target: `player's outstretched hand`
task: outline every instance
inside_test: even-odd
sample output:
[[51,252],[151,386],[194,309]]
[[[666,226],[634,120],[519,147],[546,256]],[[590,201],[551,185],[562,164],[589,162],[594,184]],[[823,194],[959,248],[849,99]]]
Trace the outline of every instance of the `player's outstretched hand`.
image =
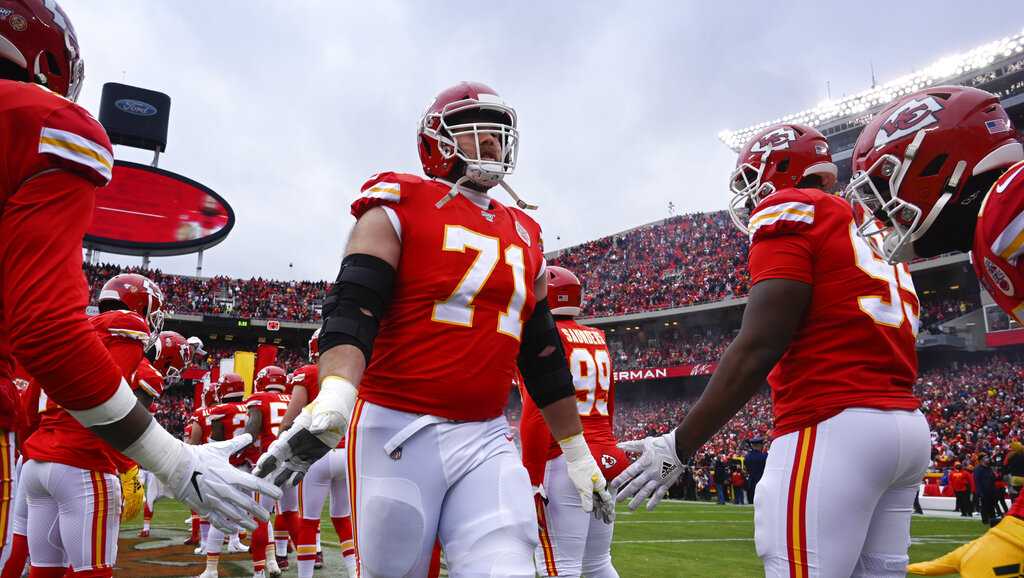
[[253,516],[268,521],[270,513],[253,499],[253,492],[259,492],[275,499],[280,498],[281,490],[266,481],[237,469],[228,462],[228,457],[252,443],[252,436],[247,433],[229,440],[196,446],[183,444],[177,465],[165,476],[158,475],[175,498],[184,502],[192,509],[209,519],[210,523],[226,533],[233,533],[242,529],[253,530],[256,526]]
[[257,462],[255,473],[259,477],[271,479],[278,486],[298,484],[310,466],[339,444],[345,434],[355,404],[357,393],[355,387],[346,379],[336,376],[328,376],[322,381],[319,395],[300,412],[289,429],[279,435]]
[[257,462],[254,474],[260,477],[270,479],[276,486],[296,485],[301,481],[310,466],[326,454],[340,442],[340,435],[332,445],[331,440],[325,440],[310,431],[312,419],[310,412],[303,411],[298,415],[289,429],[279,435]]
[[1024,520],[1013,516],[1008,516],[979,538],[933,560],[911,564],[906,568],[910,574],[933,576],[959,574],[967,578],[995,576],[1015,576],[1020,575],[1024,558]]
[[591,453],[583,434],[578,434],[559,442],[566,460],[569,477],[579,493],[583,510],[593,515],[607,524],[613,523],[615,516],[615,502],[608,490],[606,481]]
[[628,507],[634,512],[643,500],[647,498],[647,511],[653,510],[682,473],[683,468],[676,454],[675,447],[675,430],[661,436],[619,443],[618,447],[626,452],[641,453],[639,457],[611,482],[612,489],[616,492],[618,502],[631,497]]

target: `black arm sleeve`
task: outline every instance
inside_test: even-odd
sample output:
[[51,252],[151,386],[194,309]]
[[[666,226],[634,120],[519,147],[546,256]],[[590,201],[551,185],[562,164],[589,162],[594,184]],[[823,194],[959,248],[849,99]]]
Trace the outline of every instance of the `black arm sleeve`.
[[321,354],[338,345],[349,344],[361,349],[368,366],[372,355],[373,344],[380,322],[390,303],[396,272],[392,266],[380,258],[365,254],[352,254],[344,258],[337,278],[325,299],[322,310],[323,322],[319,338],[319,346]]
[[530,319],[525,322],[518,361],[518,366],[523,377],[526,390],[537,406],[543,408],[552,403],[570,396],[575,396],[575,390],[565,351],[547,301],[543,300],[537,303]]

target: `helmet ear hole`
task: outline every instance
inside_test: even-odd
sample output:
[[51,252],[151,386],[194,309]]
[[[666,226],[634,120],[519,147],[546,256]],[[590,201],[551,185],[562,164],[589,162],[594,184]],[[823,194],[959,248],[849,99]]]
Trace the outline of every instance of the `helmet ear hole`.
[[933,158],[922,170],[919,174],[919,176],[924,177],[933,176],[939,173],[949,155],[943,153]]
[[820,174],[811,174],[802,178],[797,184],[797,188],[805,188],[824,189],[824,180]]
[[777,172],[784,173],[788,171],[789,163],[790,165],[790,161],[788,158],[781,161],[778,165],[776,169]]
[[62,71],[58,60],[54,54],[50,51],[46,51],[45,54],[48,67],[50,73],[60,76],[64,75],[63,71]]

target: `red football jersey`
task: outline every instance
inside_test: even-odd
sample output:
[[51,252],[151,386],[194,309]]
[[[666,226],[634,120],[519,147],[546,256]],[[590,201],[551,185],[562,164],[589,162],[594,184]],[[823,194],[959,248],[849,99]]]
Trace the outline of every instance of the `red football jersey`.
[[260,448],[265,449],[277,439],[282,421],[287,410],[290,399],[289,395],[266,391],[252,394],[245,402],[246,410],[258,409],[261,415],[261,430],[257,442]]
[[[0,282],[3,286],[5,307],[10,316],[0,324],[0,389],[6,389],[13,369],[12,353],[68,407],[84,410],[109,397],[118,385],[117,369],[93,335],[84,312],[89,299],[80,268],[82,234],[92,217],[95,186],[105,185],[110,179],[113,162],[111,145],[103,129],[83,108],[35,84],[0,79],[0,203],[0,215],[4,220],[4,234],[14,238],[35,239],[45,226],[48,250],[23,259],[9,258]],[[18,350],[12,352],[10,336],[18,336]],[[82,371],[83,364],[90,366],[88,371]],[[32,179],[46,172],[45,178]]]
[[[212,422],[219,422],[223,423],[224,431],[224,439],[228,440],[245,433],[247,421],[247,410],[244,403],[238,402],[217,404],[210,413],[211,429],[212,427]],[[247,461],[246,457],[250,455],[251,451],[247,451],[240,455],[231,456],[230,462],[234,465],[239,465]]]
[[[47,396],[45,392],[40,392],[38,409],[41,416],[38,429],[26,440],[24,454],[31,460],[60,463],[88,470],[112,473],[117,471],[113,455],[115,451],[97,436],[85,428],[64,409]],[[147,323],[138,314],[128,311],[110,311],[91,318],[92,325],[103,343],[121,368],[123,376],[127,379],[142,360],[144,342],[149,336]],[[40,387],[34,381],[32,387]]]
[[289,377],[292,386],[301,386],[307,391],[307,399],[310,401],[314,400],[319,394],[318,372],[318,366],[314,364],[307,364],[296,369]]
[[765,198],[750,217],[751,244],[750,255],[751,286],[768,279],[791,279],[812,285],[812,300],[790,345],[768,377],[772,392],[776,437],[816,424],[854,406],[887,410],[912,410],[920,406],[911,389],[917,374],[916,340],[920,308],[907,265],[892,266],[877,258],[866,241],[857,235],[852,207],[842,198],[812,189],[785,189]]
[[212,406],[210,407],[202,407],[194,410],[189,420],[190,424],[194,427],[199,427],[201,435],[201,443],[209,443],[212,432],[212,421],[213,408],[218,406]]
[[360,398],[393,409],[460,420],[484,420],[500,416],[508,399],[520,343],[523,322],[531,316],[535,304],[534,281],[543,273],[544,263],[540,226],[520,209],[507,207],[482,194],[475,201],[464,192],[437,209],[436,203],[448,194],[450,184],[399,173],[381,173],[363,185],[363,194],[351,207],[357,219],[372,207],[384,206],[401,240],[402,252],[390,307],[381,321],[371,362],[359,385]]
[[[318,379],[318,366],[314,364],[307,364],[296,369],[293,373],[289,375],[289,380],[293,387],[300,386],[306,390],[307,394],[307,400],[312,401],[318,396],[320,390]],[[343,437],[336,448],[342,449],[345,448],[346,439]]]
[[[614,410],[614,383],[611,357],[606,344],[604,331],[583,325],[571,319],[559,319],[556,323],[568,360],[576,390],[578,411],[584,428],[584,435],[598,464],[605,450],[618,444],[612,429]],[[520,433],[523,462],[531,476],[531,483],[538,485],[542,482],[545,464],[562,453],[561,448],[551,434],[540,411],[526,392],[525,385],[520,381],[520,393],[523,403],[523,410],[520,422]]]
[[141,389],[154,399],[158,398],[162,395],[164,388],[164,377],[159,371],[154,368],[149,360],[144,357],[136,370],[133,374],[130,383],[133,390]]
[[973,244],[972,259],[976,274],[998,305],[1020,323],[1024,323],[1024,265],[1021,261],[1021,256],[1024,251],[1024,176],[1024,162],[1020,162],[1010,168],[994,183],[980,209]]

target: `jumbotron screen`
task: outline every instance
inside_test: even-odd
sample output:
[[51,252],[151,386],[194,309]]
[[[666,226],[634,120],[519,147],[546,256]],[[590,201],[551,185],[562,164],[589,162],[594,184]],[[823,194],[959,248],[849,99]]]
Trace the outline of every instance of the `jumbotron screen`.
[[114,168],[112,182],[106,187],[98,189],[93,221],[86,235],[86,245],[117,253],[164,255],[189,253],[212,246],[222,241],[234,224],[234,213],[225,200],[208,188],[184,176],[146,165],[117,161]]

